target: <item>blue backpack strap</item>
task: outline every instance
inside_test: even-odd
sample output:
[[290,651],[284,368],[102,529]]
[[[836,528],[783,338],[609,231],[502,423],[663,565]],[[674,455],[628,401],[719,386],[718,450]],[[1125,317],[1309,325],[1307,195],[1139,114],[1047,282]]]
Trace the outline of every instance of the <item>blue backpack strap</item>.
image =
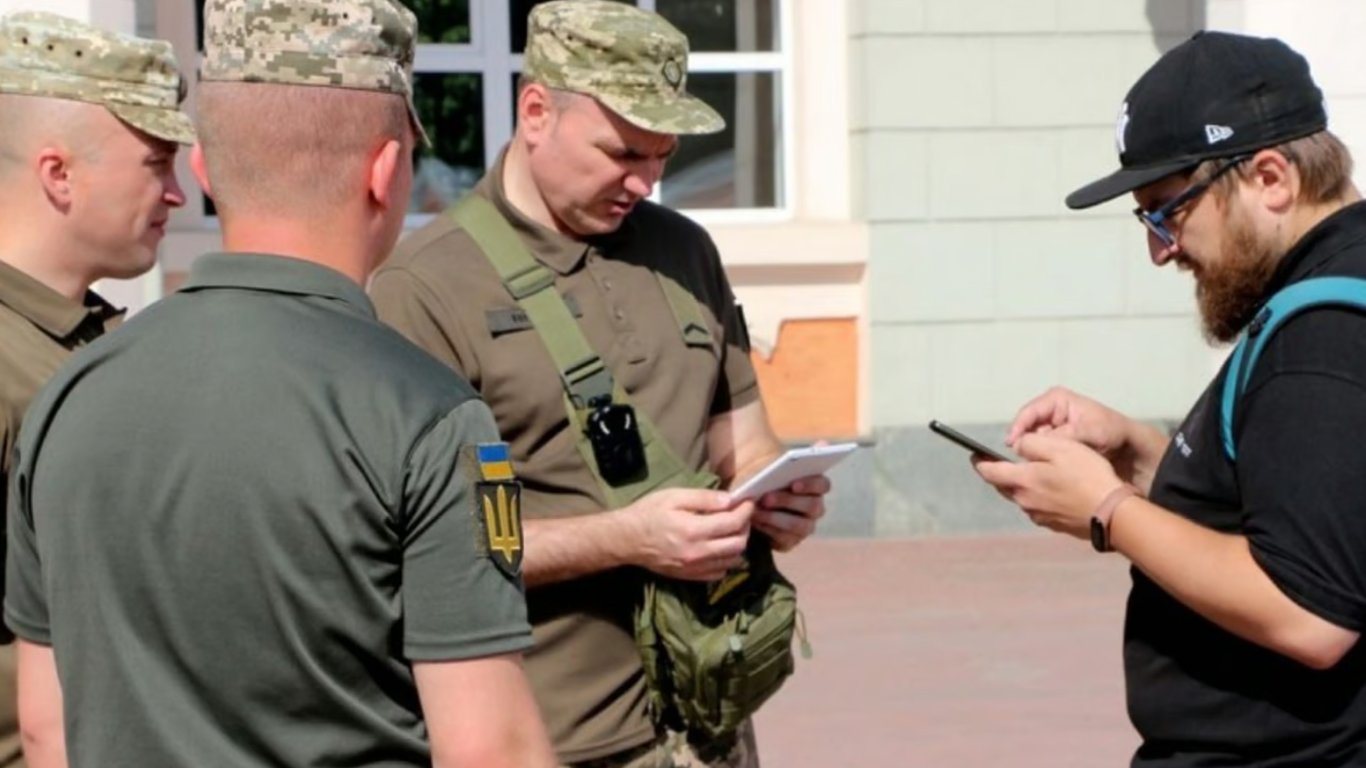
[[1274,294],[1259,311],[1234,349],[1223,381],[1221,403],[1221,435],[1225,453],[1231,461],[1236,461],[1236,449],[1233,432],[1234,411],[1236,403],[1250,380],[1253,367],[1267,341],[1279,326],[1302,311],[1325,305],[1336,305],[1366,310],[1366,279],[1347,277],[1323,277],[1305,280],[1291,285]]

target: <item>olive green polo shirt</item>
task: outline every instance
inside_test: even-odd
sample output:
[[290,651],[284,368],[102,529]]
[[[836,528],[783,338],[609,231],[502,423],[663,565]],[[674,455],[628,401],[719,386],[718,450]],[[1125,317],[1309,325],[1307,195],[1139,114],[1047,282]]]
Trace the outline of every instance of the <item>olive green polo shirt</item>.
[[363,290],[338,272],[304,261],[268,255],[218,254],[199,258],[183,288],[77,354],[35,399],[21,432],[10,532],[10,579],[4,619],[21,638],[53,647],[64,693],[69,755],[74,766],[331,765],[427,766],[431,762],[411,662],[456,660],[522,650],[531,643],[519,573],[495,565],[480,503],[488,482],[476,447],[498,441],[491,413],[460,378],[377,320]]
[[[74,350],[116,326],[124,313],[115,309],[93,292],[86,292],[84,302],[73,301],[15,267],[0,260],[0,512],[6,508],[14,445],[24,413],[35,394]],[[0,765],[6,768],[21,765],[12,646],[0,649]],[[11,638],[7,629],[0,628],[0,640],[8,642]]]
[[[536,259],[554,273],[556,286],[578,317],[584,335],[624,387],[633,405],[648,416],[681,459],[695,471],[707,464],[705,432],[709,420],[759,398],[734,299],[714,244],[702,228],[680,214],[643,201],[614,234],[585,241],[570,239],[533,222],[510,205],[501,189],[502,160],[476,187],[509,220]],[[566,517],[602,511],[606,505],[601,489],[581,457],[565,407],[559,374],[546,349],[484,255],[449,216],[442,215],[405,239],[369,288],[380,318],[469,380],[492,409],[523,485],[526,518]],[[641,664],[631,629],[632,611],[642,588],[640,572],[622,569],[570,582],[534,588],[527,595],[537,645],[527,656],[528,671],[560,759],[570,763],[609,755],[654,739]],[[696,296],[715,342],[710,346],[687,346],[655,272],[672,277]]]

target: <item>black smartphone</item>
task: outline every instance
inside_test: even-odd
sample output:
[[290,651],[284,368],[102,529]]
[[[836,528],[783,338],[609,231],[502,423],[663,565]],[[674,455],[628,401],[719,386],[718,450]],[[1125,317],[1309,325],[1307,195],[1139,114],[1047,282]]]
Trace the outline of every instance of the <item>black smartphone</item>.
[[1013,462],[1017,460],[1005,455],[999,451],[989,447],[974,439],[936,420],[931,420],[928,427],[937,434],[953,442],[975,454],[981,455],[991,460]]

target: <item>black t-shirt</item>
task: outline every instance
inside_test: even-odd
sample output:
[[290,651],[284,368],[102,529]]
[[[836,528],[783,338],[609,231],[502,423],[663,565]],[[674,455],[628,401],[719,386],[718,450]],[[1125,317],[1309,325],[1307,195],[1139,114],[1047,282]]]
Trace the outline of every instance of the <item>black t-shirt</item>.
[[[1236,465],[1227,459],[1221,444],[1219,404],[1224,372],[1220,372],[1187,416],[1161,463],[1150,496],[1155,503],[1211,528],[1247,536],[1255,560],[1290,598],[1317,616],[1354,631],[1366,629],[1366,313],[1346,308],[1317,308],[1286,322],[1266,344],[1235,415]],[[1144,740],[1132,763],[1143,768],[1186,766],[1366,766],[1366,644],[1359,643],[1335,668],[1319,672],[1226,632],[1182,605],[1135,568],[1125,630],[1124,653],[1130,716]],[[1366,277],[1366,202],[1339,211],[1309,232],[1282,261],[1266,295],[1308,277],[1331,275]]]

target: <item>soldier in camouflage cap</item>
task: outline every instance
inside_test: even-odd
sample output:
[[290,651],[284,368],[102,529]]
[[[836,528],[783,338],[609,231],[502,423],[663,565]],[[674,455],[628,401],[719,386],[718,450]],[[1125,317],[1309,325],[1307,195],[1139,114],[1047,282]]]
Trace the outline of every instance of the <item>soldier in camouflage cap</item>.
[[[807,478],[754,504],[733,504],[725,493],[702,488],[667,488],[674,478],[650,475],[634,489],[659,481],[638,498],[605,486],[585,425],[599,438],[629,436],[630,425],[615,429],[600,399],[561,387],[592,367],[559,364],[586,359],[570,328],[581,329],[584,343],[625,391],[640,425],[648,419],[660,444],[677,447],[690,473],[715,473],[724,484],[781,452],[759,396],[743,321],[712,238],[691,219],[648,200],[684,135],[718,131],[724,120],[685,90],[688,41],[661,16],[618,2],[579,0],[541,3],[530,14],[514,137],[469,196],[407,238],[370,284],[379,317],[471,380],[492,407],[518,473],[528,481],[521,499],[528,532],[524,563],[538,643],[527,655],[527,668],[561,762],[576,768],[751,767],[757,764],[752,727],[742,724],[736,742],[700,744],[655,722],[630,618],[647,575],[697,582],[719,579],[744,551],[752,527],[784,551],[810,535],[823,512],[827,478]],[[592,421],[564,406],[597,400]]]
[[712,107],[686,92],[688,38],[660,16],[623,3],[606,0],[558,0],[536,6],[529,16],[524,76],[549,87],[592,96],[632,124],[652,132],[671,134],[706,134],[722,131],[726,122]]
[[[122,313],[90,289],[98,279],[136,277],[153,268],[171,211],[185,202],[173,165],[179,145],[193,143],[195,135],[189,118],[178,109],[185,90],[169,43],[112,33],[51,13],[26,11],[0,16],[0,221],[7,222],[0,230],[0,509],[5,509],[20,425],[36,392],[77,349],[94,341],[121,322]],[[34,658],[8,643],[0,648],[0,767],[23,765],[16,712],[16,659]],[[26,747],[33,765],[64,746],[60,717],[33,719],[25,708]],[[26,684],[26,697],[54,707],[53,688]],[[86,472],[62,476],[77,483]]]

